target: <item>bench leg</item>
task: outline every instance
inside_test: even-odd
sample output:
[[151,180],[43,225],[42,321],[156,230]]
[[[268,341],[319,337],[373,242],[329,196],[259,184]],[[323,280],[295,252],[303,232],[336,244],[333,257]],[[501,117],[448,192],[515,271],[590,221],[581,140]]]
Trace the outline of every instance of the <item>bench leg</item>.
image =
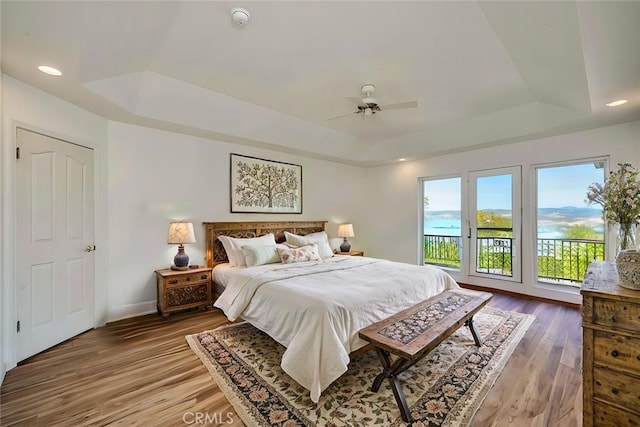
[[482,345],[482,340],[473,321],[473,317],[470,317],[465,323],[466,326],[468,326],[471,332],[475,342],[476,346],[481,347]]
[[397,377],[397,375],[412,366],[415,362],[399,358],[392,364],[389,356],[389,352],[375,346],[376,353],[383,367],[383,372],[376,376],[372,385],[371,389],[374,393],[378,391],[384,378],[388,378],[392,390],[397,403],[400,410],[402,419],[408,423],[412,423],[413,420],[410,412],[401,386]]

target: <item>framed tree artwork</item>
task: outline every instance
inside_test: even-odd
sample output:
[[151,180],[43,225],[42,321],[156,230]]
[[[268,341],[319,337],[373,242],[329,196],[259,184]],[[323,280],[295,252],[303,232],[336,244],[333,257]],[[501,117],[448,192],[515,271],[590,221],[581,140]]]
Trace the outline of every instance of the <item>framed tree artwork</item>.
[[231,153],[230,177],[231,213],[302,213],[302,167],[298,165],[268,160]]

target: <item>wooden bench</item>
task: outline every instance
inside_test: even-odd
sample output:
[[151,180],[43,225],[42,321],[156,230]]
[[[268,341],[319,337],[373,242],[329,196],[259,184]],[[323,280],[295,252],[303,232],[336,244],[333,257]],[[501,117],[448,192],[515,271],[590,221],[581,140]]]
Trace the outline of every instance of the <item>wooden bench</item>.
[[[473,322],[473,316],[493,298],[491,293],[461,289],[446,291],[361,330],[359,336],[373,345],[384,370],[374,380],[371,390],[377,393],[384,378],[388,378],[403,420],[409,423],[413,421],[403,392],[397,376],[415,364],[464,324],[469,327],[476,345],[481,346],[482,342]],[[398,356],[395,361],[391,361],[390,354]]]

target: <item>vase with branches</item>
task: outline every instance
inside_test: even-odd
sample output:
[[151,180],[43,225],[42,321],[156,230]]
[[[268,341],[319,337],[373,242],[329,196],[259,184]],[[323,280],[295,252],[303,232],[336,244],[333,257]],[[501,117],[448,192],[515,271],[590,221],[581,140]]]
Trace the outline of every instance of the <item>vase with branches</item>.
[[603,208],[603,213],[608,226],[618,225],[618,252],[622,250],[636,249],[635,242],[636,229],[640,219],[640,182],[638,178],[640,172],[628,163],[619,163],[617,170],[610,172],[603,185],[599,183],[593,183],[588,187],[587,196],[587,204],[600,204]]

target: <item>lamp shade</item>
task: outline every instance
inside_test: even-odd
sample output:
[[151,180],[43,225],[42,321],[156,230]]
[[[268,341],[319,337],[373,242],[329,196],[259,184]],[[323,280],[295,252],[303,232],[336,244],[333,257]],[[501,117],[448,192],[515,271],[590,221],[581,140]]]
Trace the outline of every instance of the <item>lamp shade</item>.
[[353,226],[352,224],[340,224],[338,228],[338,237],[354,237],[354,233]]
[[168,239],[168,244],[176,244],[195,243],[196,241],[192,223],[186,222],[172,222],[169,224]]

